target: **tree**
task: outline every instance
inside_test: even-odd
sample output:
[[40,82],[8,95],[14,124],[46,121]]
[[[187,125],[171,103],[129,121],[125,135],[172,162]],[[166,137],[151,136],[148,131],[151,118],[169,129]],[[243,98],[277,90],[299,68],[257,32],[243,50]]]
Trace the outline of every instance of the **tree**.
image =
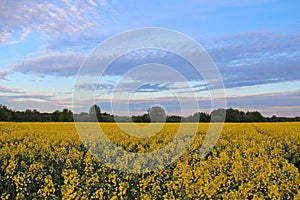
[[169,116],[167,116],[167,120],[165,121],[170,122],[177,122],[177,123],[181,122],[182,118],[181,116],[173,115]]
[[28,109],[26,109],[24,115],[25,113],[25,117],[26,121],[31,122],[36,122],[41,121],[40,115],[39,111],[38,111],[35,109],[32,110]]
[[115,120],[114,121],[114,116],[108,113],[104,112],[103,114],[102,112],[100,118],[98,118],[98,121],[105,122],[114,122]]
[[65,122],[69,122],[73,121],[73,114],[70,110],[66,109],[63,109],[63,111],[59,113],[58,120],[58,121]]
[[210,116],[209,114],[202,112],[200,112],[200,120],[198,121],[203,122],[210,122],[211,117]]
[[85,112],[81,112],[80,114],[74,114],[74,120],[77,121],[86,122],[90,121],[90,115],[89,114]]
[[250,112],[248,111],[246,114],[247,121],[252,122],[265,122],[266,120],[262,115],[260,112],[256,111]]
[[221,122],[225,121],[226,114],[226,110],[222,108],[212,111],[211,116],[211,121],[214,122]]
[[133,122],[138,123],[142,123],[143,121],[142,117],[140,116],[132,116],[131,118]]
[[154,106],[152,107],[147,111],[149,115],[151,122],[165,122],[166,120],[166,113],[164,109],[162,107],[158,106]]
[[5,106],[0,104],[0,121],[8,121],[12,120],[12,111]]
[[89,110],[89,113],[91,117],[92,120],[94,115],[95,117],[96,115],[97,120],[100,121],[101,121],[101,110],[99,106],[95,104],[96,105],[91,106]]
[[151,122],[151,120],[149,114],[143,114],[141,118],[142,118],[142,121],[146,123]]
[[230,108],[226,110],[226,117],[225,121],[228,122],[240,122],[242,121],[242,117],[240,111],[236,109],[234,109]]
[[59,110],[55,110],[52,114],[51,121],[56,122],[60,121],[59,120],[60,111]]

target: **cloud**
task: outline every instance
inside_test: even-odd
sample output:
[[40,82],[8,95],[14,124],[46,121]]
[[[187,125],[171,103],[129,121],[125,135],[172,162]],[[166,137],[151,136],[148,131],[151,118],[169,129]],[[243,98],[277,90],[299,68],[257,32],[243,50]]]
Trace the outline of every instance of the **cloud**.
[[[299,68],[300,62],[300,34],[285,34],[262,32],[252,32],[228,36],[215,39],[204,45],[215,62],[220,71],[226,88],[231,88],[245,86],[251,86],[263,84],[299,80],[300,74]],[[148,49],[150,50],[138,50],[121,56],[110,65],[106,70],[104,75],[109,77],[118,76],[122,76],[135,67],[141,65],[152,63],[159,63],[170,67],[179,74],[184,76],[188,81],[203,81],[203,79],[191,65],[183,59],[170,53],[159,50]],[[49,55],[45,55],[34,58],[30,58],[16,65],[15,70],[24,73],[28,73],[37,74],[41,76],[53,75],[58,76],[71,76],[75,75],[85,57],[82,53],[69,53],[53,53]],[[174,76],[171,76],[167,69],[153,70],[149,64],[148,69],[142,68],[135,70],[134,73],[128,73],[126,78],[135,84],[149,83],[174,82]],[[98,72],[99,63],[89,69],[87,73],[94,75]],[[99,55],[99,59],[109,59],[115,52],[108,52],[104,55]],[[201,87],[201,91],[208,89]],[[190,51],[191,55],[195,52]]]
[[212,5],[210,6],[219,7],[243,7],[248,6],[261,4],[267,2],[271,0],[246,0],[242,1],[228,0],[219,1],[217,0],[211,0],[208,2]]
[[86,83],[77,85],[77,88],[81,90],[93,90],[91,91],[98,90],[112,90],[114,87],[114,85],[109,83],[105,83],[104,82],[96,84],[96,88],[95,89],[95,84],[90,83]]
[[7,106],[12,109],[16,110],[35,109],[36,109],[42,112],[52,112],[57,109],[61,109],[64,107],[59,107],[55,104],[50,101],[42,99],[36,98],[34,96],[25,98],[20,97],[16,96],[0,96],[0,99],[1,103]]
[[[271,93],[267,93],[259,95],[235,96],[229,96],[226,98],[227,104],[227,108],[231,107],[246,111],[252,111],[256,110],[262,112],[264,115],[269,116],[275,115],[280,116],[300,116],[299,108],[300,94],[300,90],[296,91]],[[115,105],[115,114],[124,114],[129,102],[129,109],[132,113],[139,114],[143,113],[150,107],[155,104],[159,104],[165,107],[170,114],[179,114],[181,110],[177,97],[152,98],[148,97],[150,98],[140,100],[136,99],[124,100],[119,99],[113,102]],[[187,114],[193,114],[198,111],[205,112],[211,112],[211,99],[207,97],[198,98],[199,111],[195,110],[193,106],[189,109],[188,107],[189,101],[194,102],[189,98],[184,98],[185,105],[185,109],[182,110]],[[96,102],[105,110],[111,112],[111,99],[96,99]],[[86,111],[88,108],[86,106]]]
[[242,106],[245,107],[245,105],[248,106],[248,105],[253,107],[260,108],[267,106],[295,106],[299,105],[300,95],[300,90],[296,91],[286,92],[268,93],[256,95],[238,96],[229,97],[227,102],[229,107],[230,106],[238,107]]
[[[300,34],[287,34],[264,32],[248,32],[214,39],[207,43],[205,46],[216,64],[222,76],[226,88],[260,85],[263,84],[299,80],[300,74],[299,68],[300,62]],[[183,59],[171,53],[160,50],[138,50],[121,56],[110,65],[106,71],[106,75],[116,75],[121,76],[135,67],[149,63],[158,63],[168,66],[182,75],[189,81],[203,81],[201,75],[187,62]],[[166,82],[174,76],[167,77],[168,73],[162,68],[159,70],[152,70],[150,65],[148,71],[145,69],[138,71],[137,69],[134,73],[128,74],[128,78],[136,82],[147,82],[151,81],[160,83],[163,79]],[[108,51],[106,55],[101,55],[98,59],[103,58],[102,60],[108,59],[114,54]],[[96,74],[99,65],[90,68],[89,73]],[[192,56],[197,57],[196,53],[191,49],[188,53]],[[209,70],[203,65],[202,70]]]
[[45,94],[41,94],[26,92],[21,92],[17,93],[13,91],[13,93],[9,93],[3,94],[0,95],[0,100],[1,104],[8,106],[8,107],[16,110],[35,109],[36,109],[42,112],[52,112],[55,110],[61,110],[64,108],[71,108],[72,101],[73,100],[69,98],[61,99],[57,99],[57,96],[49,95]]
[[[290,34],[286,34],[267,32],[247,32],[238,34],[226,36],[214,39],[207,47],[210,53],[213,57],[217,57],[217,62],[222,63],[226,63],[231,62],[232,65],[237,65],[245,63],[254,62],[254,63],[265,57],[269,58],[276,58],[279,54],[292,57],[296,57],[293,54],[289,55],[282,53],[299,53],[300,39],[299,40],[300,33]],[[251,58],[251,60],[248,59]]]
[[18,64],[14,67],[14,70],[25,74],[33,74],[41,76],[53,75],[54,76],[71,76],[75,75],[85,57],[81,54],[77,53],[54,53],[56,54],[44,55],[39,57],[33,58],[28,59]]
[[[1,22],[0,31],[0,43],[8,43],[21,41],[23,39],[32,31],[38,31],[42,32],[46,35],[50,37],[64,35],[71,36],[83,32],[92,27],[99,27],[99,20],[101,17],[99,11],[106,3],[104,0],[96,1],[91,0],[87,1],[73,0],[66,0],[53,3],[46,1],[23,1],[11,0],[13,1],[4,0],[0,2],[0,18]],[[19,36],[19,39],[13,39]]]
[[[208,51],[217,65],[221,73],[226,88],[231,88],[283,82],[299,80],[300,76],[299,66],[300,64],[300,39],[299,34],[285,34],[261,32],[255,32],[251,33],[245,33],[223,37],[214,40],[211,44],[207,46]],[[118,89],[121,91],[133,91],[144,84],[152,84],[152,88],[148,85],[148,91],[155,92],[166,90],[166,88],[153,87],[161,84],[174,89],[181,89],[182,94],[187,87],[176,88],[176,85],[185,82],[177,76],[182,75],[190,82],[194,82],[192,86],[195,92],[204,91],[208,91],[203,79],[192,66],[183,59],[170,53],[159,50],[148,49],[146,50],[137,50],[121,56],[106,69],[105,76],[116,76],[124,78]],[[100,63],[96,62],[97,64],[91,66],[91,69],[87,71],[91,74],[96,74]],[[96,60],[107,59],[115,52],[108,52],[104,55],[100,55]],[[112,88],[103,87],[102,89],[111,93]],[[189,51],[193,56],[197,56],[194,51]],[[145,88],[135,92],[146,92]],[[168,68],[164,67],[163,65],[170,67]],[[158,65],[154,63],[164,64]]]
[[[257,110],[268,116],[276,115],[279,116],[300,116],[299,110],[300,90],[287,92],[266,93],[258,95],[245,95],[241,96],[237,95],[227,96],[227,107],[237,108],[245,111],[252,110]],[[26,109],[31,109],[35,108],[41,111],[51,112],[57,109],[61,109],[67,107],[71,108],[72,98],[59,99],[52,95],[32,94],[23,92],[13,88],[0,87],[0,93],[1,91],[0,101],[2,104],[7,105],[12,108],[20,110],[24,109],[24,105],[26,105]],[[125,112],[129,102],[129,109],[131,114],[140,114],[145,113],[148,108],[155,104],[159,104],[166,108],[168,114],[180,114],[181,110],[177,97],[173,96],[159,97],[151,96],[147,96],[147,98],[139,99],[127,99],[114,99],[113,103],[114,107],[114,114],[122,115],[127,113]],[[199,110],[195,110],[195,107],[189,105],[193,103],[193,99],[186,97],[188,98],[180,98],[183,100],[185,108],[183,109],[184,115],[192,114],[198,111],[207,112],[211,112],[211,102],[210,97],[199,97],[198,100]],[[106,99],[102,97],[97,97],[94,102],[101,106],[101,109],[107,112],[112,112],[111,104],[112,105],[111,99]],[[82,101],[77,110],[81,112],[83,111],[87,112],[91,105],[91,101]],[[147,85],[145,89],[156,87],[161,87],[156,85]]]
[[136,90],[136,92],[149,93],[155,92],[166,91],[169,89],[163,85],[159,84],[145,84],[143,85]]
[[[262,32],[250,32],[218,38],[205,45],[220,71],[226,88],[230,88],[288,81],[299,80],[300,74],[299,68],[300,62],[300,34],[285,34]],[[118,76],[122,76],[134,67],[150,63],[158,63],[168,66],[182,75],[189,81],[203,81],[202,78],[192,66],[183,59],[170,53],[159,50],[147,49],[149,50],[138,50],[122,56],[112,63],[106,71],[104,75],[108,77]],[[50,75],[66,77],[75,75],[85,57],[82,53],[70,52],[66,53],[53,53],[36,57],[29,58],[15,65],[14,70],[22,73],[33,74],[44,76]],[[137,84],[142,85],[146,83],[156,84],[174,82],[174,77],[167,69],[153,70],[149,65],[147,70],[145,67],[127,74],[127,79],[132,81],[123,84],[121,88],[136,86]],[[93,75],[97,74],[99,63],[87,72]],[[100,55],[99,58],[107,59],[115,53],[108,51],[106,55]],[[8,72],[0,72],[0,78],[4,79]],[[112,87],[107,88],[108,85],[102,85],[102,90],[108,90]],[[202,85],[198,91],[204,91],[208,89]],[[162,88],[152,88],[152,91],[160,91]],[[195,52],[189,51],[192,55]],[[172,85],[173,89],[176,86]]]
[[207,46],[208,51],[219,68],[224,80],[225,86],[228,88],[233,87],[257,85],[261,84],[297,80],[299,80],[300,74],[299,68],[300,66],[300,34],[278,34],[263,32],[254,32],[252,33],[246,33],[215,39],[215,41]]
[[12,32],[9,30],[4,30],[1,26],[0,29],[0,43],[4,43],[5,42],[12,36]]
[[12,72],[9,71],[0,71],[0,79],[7,80],[6,77],[8,75]]
[[269,93],[258,95],[239,96],[231,97],[227,98],[227,106],[229,107],[240,108],[244,110],[256,110],[261,111],[264,115],[269,116],[275,115],[280,116],[300,116],[299,108],[300,96],[300,90],[297,91],[287,92]]
[[17,89],[9,88],[1,86],[0,87],[0,93],[16,94],[23,93],[22,91],[21,93],[21,91]]
[[269,116],[270,117],[274,115],[278,116],[291,117],[300,116],[299,109],[300,111],[300,106],[267,106],[263,108],[260,108],[260,110],[265,116]]

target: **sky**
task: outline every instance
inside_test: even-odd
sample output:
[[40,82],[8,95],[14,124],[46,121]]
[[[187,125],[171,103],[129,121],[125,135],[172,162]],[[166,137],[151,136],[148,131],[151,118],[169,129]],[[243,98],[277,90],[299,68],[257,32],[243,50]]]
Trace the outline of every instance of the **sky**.
[[[246,0],[242,1],[226,0],[222,1],[212,0],[188,0],[184,1],[170,0],[161,1],[105,0],[22,1],[14,0],[1,0],[0,8],[0,103],[16,110],[37,109],[43,112],[51,112],[65,108],[73,109],[73,93],[79,70],[87,57],[97,46],[108,38],[125,31],[147,27],[155,27],[173,30],[185,35],[199,43],[213,60],[222,78],[225,89],[227,108],[231,107],[243,110],[257,110],[268,116],[300,116],[300,3],[296,0]],[[158,104],[164,107],[168,114],[181,114],[177,95],[186,98],[196,95],[199,110],[187,107],[184,114],[199,111],[209,112],[212,110],[211,101],[211,93],[208,89],[205,80],[193,70],[193,66],[174,54],[160,50],[146,49],[127,53],[116,59],[98,81],[96,90],[87,84],[80,86],[86,90],[94,90],[95,102],[105,111],[120,115],[128,114],[124,108],[129,106],[130,114],[144,113],[150,106]],[[168,80],[174,70],[184,77],[194,94],[186,90],[183,81]],[[83,100],[81,104],[75,106],[77,112],[88,111],[90,103]],[[137,68],[133,68],[148,63],[157,63]],[[111,102],[116,103],[113,110]]]

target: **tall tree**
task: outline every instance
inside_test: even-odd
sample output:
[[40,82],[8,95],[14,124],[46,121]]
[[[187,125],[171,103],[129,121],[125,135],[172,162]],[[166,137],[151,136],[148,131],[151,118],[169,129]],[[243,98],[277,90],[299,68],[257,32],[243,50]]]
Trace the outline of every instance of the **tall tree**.
[[228,122],[239,122],[243,119],[242,118],[240,111],[236,109],[234,109],[230,108],[226,110],[226,117],[225,121]]
[[162,107],[158,106],[154,106],[149,109],[148,108],[148,113],[151,120],[151,122],[165,122],[166,120],[166,116],[167,118],[165,110]]
[[261,113],[257,111],[252,111],[254,112],[248,112],[246,113],[246,117],[249,122],[265,122],[266,120],[262,115]]
[[12,119],[12,111],[5,106],[0,104],[0,121],[11,121]]
[[226,114],[226,110],[222,108],[212,111],[211,116],[211,121],[216,122],[223,122],[225,120]]
[[73,115],[71,111],[67,109],[63,109],[63,111],[59,113],[58,120],[58,121],[62,121],[69,122],[73,121]]
[[91,119],[93,119],[95,115],[97,120],[98,121],[102,121],[101,118],[101,110],[99,106],[95,104],[96,105],[92,105],[89,110],[89,115],[90,113]]

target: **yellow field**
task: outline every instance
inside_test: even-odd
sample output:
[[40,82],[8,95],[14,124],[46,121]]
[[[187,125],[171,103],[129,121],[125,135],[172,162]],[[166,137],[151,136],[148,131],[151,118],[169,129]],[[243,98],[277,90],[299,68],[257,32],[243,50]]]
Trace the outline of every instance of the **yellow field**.
[[[222,134],[212,152],[205,157],[199,157],[199,151],[209,124],[200,124],[198,132],[191,147],[178,159],[166,167],[153,172],[138,174],[118,171],[100,163],[83,145],[76,131],[74,123],[0,123],[0,192],[1,198],[36,199],[124,199],[260,199],[300,199],[300,123],[259,123],[237,124],[225,124]],[[108,138],[116,145],[125,150],[139,153],[152,152],[162,148],[173,139],[180,124],[166,124],[161,132],[149,138],[139,138],[125,134],[113,123],[100,124]],[[134,124],[126,124],[125,129],[135,131]],[[111,155],[129,162],[128,158],[117,155]],[[138,126],[147,126],[147,124],[141,124]],[[146,131],[140,134],[145,136]]]

